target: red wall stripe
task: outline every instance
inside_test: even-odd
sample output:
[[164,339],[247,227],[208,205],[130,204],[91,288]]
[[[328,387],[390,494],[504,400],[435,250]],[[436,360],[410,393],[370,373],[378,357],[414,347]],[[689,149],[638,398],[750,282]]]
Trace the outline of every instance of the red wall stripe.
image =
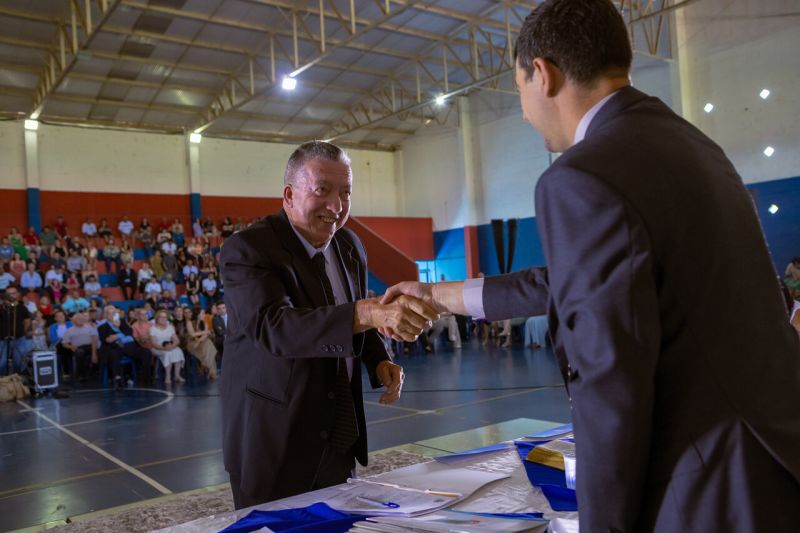
[[174,195],[56,191],[41,191],[42,225],[53,225],[58,215],[63,215],[70,229],[70,234],[79,234],[81,225],[86,217],[91,217],[97,225],[102,217],[107,219],[110,226],[116,231],[118,223],[125,214],[137,225],[143,217],[147,216],[151,224],[157,226],[163,216],[171,223],[176,216],[181,219],[187,235],[191,234],[189,195]]
[[0,189],[0,233],[4,236],[8,234],[11,227],[16,226],[21,233],[27,233],[27,192],[23,189]]

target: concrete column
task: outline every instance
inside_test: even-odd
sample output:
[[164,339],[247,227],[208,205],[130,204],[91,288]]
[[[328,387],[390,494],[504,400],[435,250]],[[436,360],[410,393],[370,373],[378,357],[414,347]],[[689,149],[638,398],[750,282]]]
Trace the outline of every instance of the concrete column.
[[38,155],[38,131],[34,130],[24,129],[24,140],[26,163],[27,216],[28,226],[33,226],[37,232],[41,232],[41,213],[40,190],[39,162]]
[[464,189],[462,209],[466,211],[463,218],[464,225],[475,225],[484,223],[485,209],[483,193],[482,167],[480,153],[480,141],[478,129],[473,123],[470,101],[468,96],[459,96],[458,100],[459,122],[459,144],[461,149]]
[[190,142],[187,137],[186,141],[190,184],[190,209],[192,221],[196,218],[200,218],[202,214],[200,187],[200,144]]

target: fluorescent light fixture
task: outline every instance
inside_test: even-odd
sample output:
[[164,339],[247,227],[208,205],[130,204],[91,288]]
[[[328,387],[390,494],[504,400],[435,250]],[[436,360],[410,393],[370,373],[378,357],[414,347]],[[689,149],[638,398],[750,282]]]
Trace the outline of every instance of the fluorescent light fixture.
[[189,138],[190,142],[194,144],[198,144],[201,142],[202,138],[202,134],[194,132],[190,134]]
[[38,130],[39,124],[40,123],[36,120],[26,119],[24,122],[24,126],[26,130],[34,131]]
[[769,212],[774,215],[775,214],[779,211],[779,207],[775,204],[771,204],[768,209]]
[[440,95],[436,97],[435,101],[436,105],[440,106],[444,105],[446,98],[444,95]]
[[706,103],[703,109],[704,109],[705,112],[708,113],[712,112],[714,108],[714,105],[711,103]]
[[288,91],[295,90],[295,89],[297,85],[297,80],[294,78],[289,76],[285,76],[282,81],[282,88],[285,90],[290,90]]
[[770,90],[769,90],[765,88],[759,94],[760,97],[765,100],[768,98],[771,93]]
[[764,150],[763,152],[766,157],[770,157],[775,153],[775,149],[773,147],[769,146],[767,146]]

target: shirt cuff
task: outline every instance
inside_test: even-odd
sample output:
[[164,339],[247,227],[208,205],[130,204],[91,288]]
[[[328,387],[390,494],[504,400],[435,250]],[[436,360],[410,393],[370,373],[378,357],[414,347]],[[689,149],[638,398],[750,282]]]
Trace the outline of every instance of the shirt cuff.
[[485,318],[483,299],[484,278],[477,278],[473,279],[468,279],[464,281],[463,290],[463,299],[465,308],[470,316],[474,319],[481,319]]

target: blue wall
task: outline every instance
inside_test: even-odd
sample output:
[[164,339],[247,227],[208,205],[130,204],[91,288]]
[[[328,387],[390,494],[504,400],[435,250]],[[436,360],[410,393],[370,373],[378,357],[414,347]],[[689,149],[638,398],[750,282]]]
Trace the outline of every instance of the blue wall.
[[466,279],[466,258],[464,234],[463,227],[444,231],[434,232],[434,248],[435,258],[433,271],[429,273],[429,277],[430,281],[440,281],[442,274],[447,281],[456,281]]
[[[791,258],[800,255],[800,176],[748,185],[754,196],[767,243],[778,273],[782,275]],[[440,274],[445,274],[447,280],[461,280],[466,278],[466,266],[463,227],[434,233],[435,263],[435,276],[430,280],[438,280]],[[535,217],[519,219],[516,247],[512,270],[516,271],[534,266],[544,266],[545,262],[541,241],[537,230]],[[488,276],[500,274],[494,243],[494,238],[490,223],[478,226],[479,259],[481,271]],[[773,203],[780,209],[772,215],[768,210]],[[505,257],[508,250],[508,232],[505,228]]]
[[[800,176],[784,179],[764,182],[748,185],[755,198],[758,212],[769,248],[778,273],[782,276],[787,265],[793,256],[800,256]],[[768,210],[773,203],[780,209],[772,215]]]

